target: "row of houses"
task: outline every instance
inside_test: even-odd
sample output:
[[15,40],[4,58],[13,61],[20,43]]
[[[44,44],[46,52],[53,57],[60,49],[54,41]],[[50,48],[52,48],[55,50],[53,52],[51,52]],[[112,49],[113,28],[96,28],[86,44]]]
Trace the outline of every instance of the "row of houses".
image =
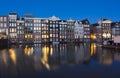
[[29,14],[25,14],[23,18],[19,17],[20,16],[16,13],[10,13],[6,16],[0,16],[0,38],[8,38],[9,42],[12,43],[68,43],[77,42],[75,43],[82,42],[87,42],[94,41],[101,42],[104,40],[109,39],[107,40],[112,40],[116,35],[120,35],[120,22],[113,22],[107,19],[101,19],[96,23],[91,25],[88,19],[80,20],[71,20],[73,19],[66,20],[62,20],[59,18],[54,16],[47,18],[37,18],[33,16],[35,15]]
[[[88,20],[87,19],[80,21],[76,21],[71,19],[67,20],[61,20],[60,18],[53,16],[49,18],[35,18],[34,15],[30,14],[26,14],[25,13],[24,18],[20,18],[18,14],[16,13],[9,13],[9,15],[7,16],[0,16],[0,34],[3,35],[3,34],[8,38],[11,43],[70,43],[76,41],[82,42],[83,40],[86,41],[90,41],[90,25]],[[2,35],[1,38],[3,37],[4,38]]]
[[94,40],[92,41],[103,42],[104,40],[113,41],[116,36],[120,36],[120,22],[112,22],[111,20],[107,19],[99,19],[98,23],[93,24],[90,26],[91,28],[90,27],[91,31],[91,41]]

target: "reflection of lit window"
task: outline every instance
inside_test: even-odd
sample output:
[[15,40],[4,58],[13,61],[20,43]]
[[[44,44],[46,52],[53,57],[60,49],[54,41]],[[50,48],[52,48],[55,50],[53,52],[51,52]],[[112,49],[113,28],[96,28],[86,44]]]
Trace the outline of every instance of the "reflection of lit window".
[[33,51],[33,47],[29,48],[27,45],[24,50],[25,55],[29,55],[28,56],[32,55],[34,50]]
[[16,53],[14,49],[9,49],[10,56],[14,64],[16,64]]
[[42,56],[43,54],[41,61],[43,64],[44,66],[45,64],[45,66],[49,71],[50,69],[50,67],[48,63],[48,57],[49,51],[49,47],[46,47],[46,46],[42,48]]

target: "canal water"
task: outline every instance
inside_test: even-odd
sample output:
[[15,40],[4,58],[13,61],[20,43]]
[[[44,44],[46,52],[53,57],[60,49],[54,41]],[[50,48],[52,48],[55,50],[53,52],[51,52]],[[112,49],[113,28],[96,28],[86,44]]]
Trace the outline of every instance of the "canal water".
[[40,44],[20,46],[11,46],[11,48],[7,49],[1,49],[0,52],[0,78],[120,78],[120,52],[119,50],[109,49],[102,48],[97,46],[97,44],[93,43],[87,44],[89,43],[83,43],[85,44],[75,45],[60,44],[58,45],[46,45]]

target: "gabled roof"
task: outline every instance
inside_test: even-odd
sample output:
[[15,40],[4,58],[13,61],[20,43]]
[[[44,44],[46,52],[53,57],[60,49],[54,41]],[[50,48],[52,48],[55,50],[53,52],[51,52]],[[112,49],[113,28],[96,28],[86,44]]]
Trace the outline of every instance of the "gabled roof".
[[75,26],[79,26],[79,25],[78,21],[75,21]]
[[53,20],[53,21],[57,20],[61,20],[61,19],[55,16],[51,16],[53,17],[49,17],[49,20]]
[[108,19],[101,19],[97,22],[100,24],[101,23],[111,23],[112,21]]
[[74,22],[75,21],[71,18],[66,21],[70,22]]

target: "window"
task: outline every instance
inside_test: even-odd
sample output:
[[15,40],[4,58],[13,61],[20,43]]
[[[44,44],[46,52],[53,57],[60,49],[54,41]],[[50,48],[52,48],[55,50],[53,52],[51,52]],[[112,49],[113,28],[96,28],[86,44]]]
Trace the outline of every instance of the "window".
[[16,24],[19,25],[20,25],[20,23]]
[[1,23],[0,26],[3,27],[3,23]]
[[3,21],[3,17],[0,17],[0,21]]
[[25,26],[27,26],[27,23],[25,23]]
[[50,24],[50,27],[52,27],[52,24]]
[[58,37],[58,34],[56,34],[56,37]]
[[50,37],[52,37],[52,34],[50,34]]
[[54,23],[53,26],[54,27],[55,27]]
[[50,41],[52,41],[52,38],[50,38]]
[[55,26],[58,27],[58,24]]
[[7,25],[8,24],[4,23],[4,27],[7,27]]
[[58,41],[58,38],[56,38],[56,41]]
[[36,30],[36,27],[34,27],[34,30]]
[[4,21],[7,21],[7,17],[4,17]]

